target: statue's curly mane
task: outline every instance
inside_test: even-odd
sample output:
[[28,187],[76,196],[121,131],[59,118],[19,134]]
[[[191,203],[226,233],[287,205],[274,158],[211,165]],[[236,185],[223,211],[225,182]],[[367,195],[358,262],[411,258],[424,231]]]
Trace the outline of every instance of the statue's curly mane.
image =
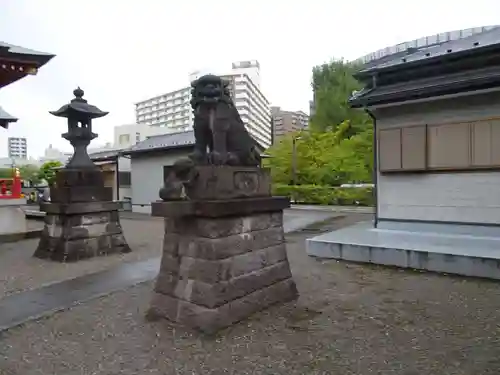
[[217,76],[212,76],[210,75],[202,77],[191,84],[191,99],[190,103],[193,109],[195,109],[205,103],[223,102],[231,106],[234,106],[229,89],[229,82],[224,80]]
[[[220,77],[212,75],[206,75],[193,82],[191,91],[192,97],[190,101],[194,114],[195,149],[191,157],[196,163],[222,164],[248,166],[260,166],[260,156],[255,147],[256,143],[249,134],[230,95],[229,83]],[[207,147],[210,151],[207,155]]]

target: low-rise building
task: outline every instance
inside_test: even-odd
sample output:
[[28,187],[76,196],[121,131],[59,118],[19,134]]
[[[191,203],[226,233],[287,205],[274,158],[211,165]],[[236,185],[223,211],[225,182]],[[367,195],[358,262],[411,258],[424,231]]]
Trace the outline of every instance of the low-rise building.
[[271,107],[271,113],[273,124],[273,128],[274,140],[278,139],[283,136],[289,133],[299,131],[307,128],[309,123],[309,116],[302,111],[286,111],[277,106],[273,106],[275,107]]
[[461,39],[445,41],[437,45],[409,51],[404,58],[397,56],[378,63],[374,61],[358,73],[357,78],[366,85],[350,99],[352,107],[369,112],[374,121],[374,156],[375,212],[374,221],[320,235],[307,241],[307,254],[327,258],[332,258],[471,276],[500,279],[500,196],[498,192],[500,181],[500,28],[493,28]]
[[122,152],[122,156],[130,158],[131,186],[131,195],[132,211],[142,213],[151,214],[151,202],[155,201],[159,199],[159,191],[164,183],[165,177],[165,167],[173,165],[178,159],[185,157],[193,150],[195,140],[193,131],[152,136]]
[[[130,158],[130,173],[131,197],[132,211],[140,213],[151,213],[151,202],[159,200],[159,191],[164,184],[168,167],[172,166],[177,160],[187,157],[194,149],[195,139],[193,131],[188,131],[152,136],[128,149],[124,150],[120,152],[120,158]],[[263,148],[259,148],[259,152],[263,153]]]
[[89,152],[89,155],[92,161],[100,168],[103,173],[104,181],[105,186],[113,188],[113,198],[120,201],[131,200],[132,191],[131,182],[131,167],[130,158],[122,155],[122,149],[116,149],[93,152]]

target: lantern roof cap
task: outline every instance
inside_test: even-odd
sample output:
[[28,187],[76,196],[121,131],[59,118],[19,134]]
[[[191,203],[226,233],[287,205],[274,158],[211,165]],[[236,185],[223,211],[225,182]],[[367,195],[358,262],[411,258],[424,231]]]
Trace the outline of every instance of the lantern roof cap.
[[83,115],[90,119],[99,118],[105,116],[109,113],[101,110],[97,107],[93,105],[88,104],[87,100],[83,99],[84,91],[79,87],[73,91],[75,98],[71,100],[71,102],[62,106],[59,110],[55,111],[49,111],[49,113],[55,116],[68,118],[74,116],[74,115],[81,116]]

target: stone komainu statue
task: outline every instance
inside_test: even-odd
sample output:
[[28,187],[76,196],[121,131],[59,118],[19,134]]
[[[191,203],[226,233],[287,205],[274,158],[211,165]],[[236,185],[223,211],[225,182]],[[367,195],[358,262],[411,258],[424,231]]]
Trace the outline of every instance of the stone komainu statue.
[[259,166],[261,161],[260,155],[256,148],[256,143],[249,134],[231,98],[228,87],[228,83],[220,77],[213,75],[205,75],[192,83],[192,95],[191,104],[194,114],[195,151],[190,157],[195,164],[208,164],[242,166]]
[[177,160],[171,168],[159,193],[161,199],[165,201],[190,199],[189,192],[191,187],[195,185],[198,178],[199,172],[196,166],[205,165],[220,165],[256,167],[260,166],[261,158],[256,146],[256,142],[252,139],[245,127],[230,96],[227,83],[218,76],[206,75],[192,83],[192,95],[191,104],[194,114],[194,129],[195,141],[194,152],[187,158]]

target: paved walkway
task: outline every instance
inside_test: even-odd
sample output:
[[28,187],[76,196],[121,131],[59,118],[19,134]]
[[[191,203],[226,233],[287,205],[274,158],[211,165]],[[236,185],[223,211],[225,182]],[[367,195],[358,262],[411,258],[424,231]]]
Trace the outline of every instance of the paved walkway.
[[136,284],[154,279],[159,272],[160,258],[153,258],[145,261],[128,263],[103,271],[82,276],[26,292],[17,293],[0,300],[0,331],[4,330],[23,323],[29,320],[38,318],[69,307],[77,303],[135,285]]
[[[108,294],[114,291],[130,287],[138,283],[154,279],[158,273],[160,261],[159,256],[147,260],[122,264],[100,272],[88,274],[60,282],[55,283],[36,289],[9,295],[0,300],[0,331],[8,329],[32,319],[38,318],[69,307],[73,305],[104,294]],[[294,212],[286,211],[284,219],[284,228],[286,234],[338,215],[328,212]],[[64,264],[50,263],[57,268],[65,267]],[[100,258],[93,258],[92,262],[98,262]]]

